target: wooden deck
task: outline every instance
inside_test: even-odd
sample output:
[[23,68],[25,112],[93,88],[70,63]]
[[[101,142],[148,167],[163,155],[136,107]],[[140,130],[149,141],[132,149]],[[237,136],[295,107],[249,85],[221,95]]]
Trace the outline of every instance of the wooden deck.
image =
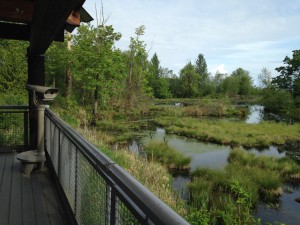
[[21,168],[21,163],[16,158],[16,153],[1,153],[0,156],[0,225],[62,225],[69,224],[64,215],[63,207],[60,204],[55,186],[52,177],[48,171],[38,172],[40,171],[33,171],[30,178],[22,175]]

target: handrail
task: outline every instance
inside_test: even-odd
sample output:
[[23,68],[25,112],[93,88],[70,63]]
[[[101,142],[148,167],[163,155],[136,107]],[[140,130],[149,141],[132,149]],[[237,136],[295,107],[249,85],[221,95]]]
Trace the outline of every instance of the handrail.
[[12,106],[8,105],[0,105],[0,109],[9,109],[7,110],[14,109],[24,109],[29,110],[29,106],[23,105],[16,105]]
[[140,183],[117,164],[114,162],[90,143],[78,133],[48,109],[45,110],[46,118],[51,120],[57,127],[60,131],[64,133],[73,144],[78,147],[78,149],[82,155],[86,158],[93,167],[112,187],[117,192],[117,196],[127,201],[127,203],[132,204],[127,207],[133,209],[139,208],[132,214],[139,214],[140,219],[143,218],[142,224],[174,225],[181,224],[183,225],[188,224],[184,219],[171,209],[163,202]]

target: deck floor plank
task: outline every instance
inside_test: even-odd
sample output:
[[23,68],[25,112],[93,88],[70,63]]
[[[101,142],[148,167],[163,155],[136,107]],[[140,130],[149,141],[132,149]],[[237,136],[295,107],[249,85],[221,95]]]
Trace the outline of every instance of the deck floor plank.
[[31,176],[32,178],[32,186],[33,192],[34,202],[36,217],[36,221],[37,225],[50,225],[50,222],[48,217],[45,199],[43,195],[43,191],[41,181],[40,175],[41,176],[40,172],[35,172],[37,171],[33,172]]
[[22,202],[23,220],[23,225],[36,225],[35,212],[33,201],[33,195],[31,182],[31,178],[26,176],[22,176],[22,182],[23,186],[22,191]]
[[53,179],[49,171],[46,168],[43,172],[37,171],[33,171],[30,177],[22,174],[21,169],[21,163],[16,158],[16,153],[1,153],[0,156],[0,225],[69,225],[68,221],[64,216],[64,208],[60,204],[57,191],[55,187]]
[[59,200],[57,198],[57,194],[55,193],[55,189],[53,188],[53,184],[49,181],[51,181],[50,177],[49,177],[44,176],[40,177],[42,185],[43,191],[43,196],[45,199],[46,206],[47,210],[49,216],[50,224],[57,225],[64,225],[65,223],[62,213],[62,210],[59,204]]
[[22,208],[22,179],[21,164],[17,161],[16,157],[14,157],[12,178],[11,191],[11,195],[10,214],[10,225],[18,225],[22,224],[22,215],[23,217]]
[[13,154],[8,154],[5,161],[2,179],[0,194],[0,216],[1,220],[0,221],[0,225],[7,225],[9,224],[10,206],[11,185],[12,177],[12,169],[13,161],[14,157]]
[[6,154],[0,154],[0,192],[1,190],[2,181],[4,169],[5,166]]

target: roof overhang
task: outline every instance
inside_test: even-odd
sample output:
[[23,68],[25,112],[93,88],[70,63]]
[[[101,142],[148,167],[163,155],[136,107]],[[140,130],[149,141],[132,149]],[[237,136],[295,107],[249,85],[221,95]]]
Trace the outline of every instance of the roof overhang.
[[44,54],[52,42],[53,41],[64,41],[64,30],[72,31],[76,27],[80,25],[80,22],[88,22],[92,20],[92,17],[81,7],[86,0],[9,0],[0,0],[0,38],[22,40],[26,40],[30,42],[30,45],[28,53],[34,55]]

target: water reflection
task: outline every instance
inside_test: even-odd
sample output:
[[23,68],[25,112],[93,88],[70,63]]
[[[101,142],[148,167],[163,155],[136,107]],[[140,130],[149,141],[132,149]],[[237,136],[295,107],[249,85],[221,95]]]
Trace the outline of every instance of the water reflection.
[[[157,128],[156,131],[147,132],[149,133],[139,141],[134,141],[130,147],[140,154],[145,152],[139,143],[141,143],[145,145],[151,141],[166,142],[172,147],[178,151],[192,158],[191,165],[191,171],[195,170],[198,167],[216,169],[222,169],[228,164],[227,160],[231,149],[229,146],[225,146],[209,143],[200,142],[196,140],[171,134],[166,134],[165,130],[161,128]],[[280,198],[279,207],[275,208],[262,203],[258,205],[255,214],[256,218],[261,218],[262,224],[269,222],[273,223],[276,221],[285,222],[283,223],[293,225],[299,224],[300,218],[299,209],[300,211],[300,204],[295,201],[295,198],[300,198],[300,187],[289,186],[293,193],[288,192],[284,192]],[[258,155],[263,155],[281,158],[282,157],[286,156],[286,151],[292,147],[287,145],[281,150],[274,146],[269,146],[271,147],[261,149],[253,148],[245,150]],[[190,177],[178,176],[174,178],[173,186],[178,192],[183,199],[188,199],[188,189],[186,185],[190,182]],[[296,150],[292,152],[299,152],[300,142],[292,145]],[[253,120],[254,116],[253,115],[251,122],[257,121],[259,120]]]
[[264,114],[264,106],[256,105],[252,105],[254,106],[249,106],[249,113],[245,122],[249,124],[255,124],[259,123],[263,120]]
[[300,197],[300,190],[299,186],[297,187],[287,185],[283,188],[287,188],[291,190],[289,192],[285,192],[281,195],[279,204],[277,208],[272,208],[269,206],[265,204],[259,204],[256,210],[255,215],[257,218],[261,218],[262,221],[264,225],[265,224],[269,222],[274,223],[275,221],[282,222],[285,224],[292,225],[298,225],[300,220],[299,215],[300,204],[295,201],[295,199]]
[[[228,164],[227,160],[230,153],[231,147],[227,146],[210,143],[200,142],[194,139],[184,137],[176,135],[170,134],[166,134],[165,130],[161,128],[157,128],[156,131],[149,132],[148,135],[141,139],[141,143],[146,146],[150,141],[163,142],[167,142],[168,145],[173,148],[187,156],[192,158],[191,164],[190,162],[191,171],[195,170],[198,167],[216,169],[221,169]],[[286,153],[278,151],[277,147],[271,146],[270,147],[261,149],[252,148],[247,150],[257,155],[264,155],[278,157],[284,157]],[[130,149],[135,148],[133,147],[137,146],[134,141],[130,148]]]

